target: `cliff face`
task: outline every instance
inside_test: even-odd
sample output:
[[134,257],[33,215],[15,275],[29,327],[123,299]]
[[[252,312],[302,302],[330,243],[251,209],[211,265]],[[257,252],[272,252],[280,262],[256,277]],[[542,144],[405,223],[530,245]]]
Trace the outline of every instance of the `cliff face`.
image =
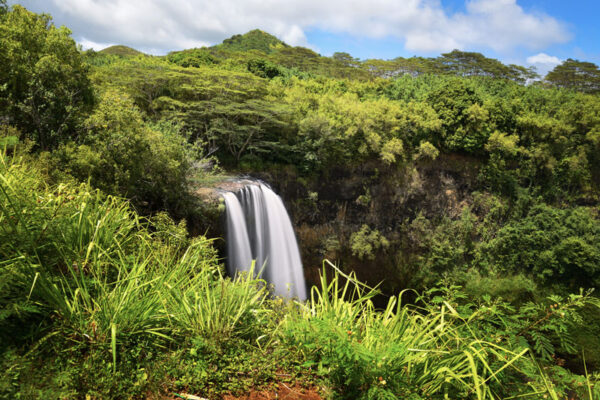
[[264,172],[254,175],[270,184],[284,200],[293,220],[300,246],[308,284],[316,282],[324,258],[340,263],[345,271],[354,270],[360,278],[372,285],[384,281],[383,290],[394,292],[410,285],[414,275],[414,265],[407,269],[399,266],[412,264],[419,251],[411,241],[411,222],[420,215],[431,220],[459,218],[464,208],[471,205],[479,164],[475,159],[451,154],[426,163],[417,163],[391,168],[380,163],[374,163],[358,166],[352,169],[336,169],[308,178],[300,177],[291,169]]

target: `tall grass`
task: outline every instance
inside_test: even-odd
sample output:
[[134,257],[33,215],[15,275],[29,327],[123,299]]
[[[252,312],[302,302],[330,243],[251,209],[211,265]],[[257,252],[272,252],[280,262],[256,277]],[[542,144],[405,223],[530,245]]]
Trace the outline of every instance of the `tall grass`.
[[13,293],[11,302],[30,301],[58,322],[53,326],[75,343],[108,343],[115,362],[119,344],[132,338],[153,337],[152,343],[161,345],[181,337],[209,335],[221,340],[235,334],[249,335],[253,325],[250,320],[261,315],[266,293],[265,285],[250,277],[239,277],[233,282],[223,276],[210,240],[200,237],[193,240],[188,248],[182,249],[160,242],[161,232],[149,232],[145,222],[132,211],[125,200],[105,195],[84,185],[46,186],[42,175],[19,157],[3,154],[0,158],[0,264],[13,279],[19,270],[20,293]]
[[[313,287],[310,301],[299,306],[297,312],[288,314],[285,329],[287,340],[305,354],[306,365],[331,378],[345,398],[378,399],[415,396],[425,398],[440,396],[447,398],[499,399],[511,393],[510,382],[521,382],[521,387],[528,387],[524,380],[527,368],[532,366],[528,347],[516,348],[504,347],[482,335],[478,329],[470,327],[477,315],[461,315],[449,301],[443,301],[439,306],[422,308],[402,304],[398,297],[390,297],[385,310],[376,310],[372,300],[377,291],[359,284],[353,275],[346,276],[330,263],[335,270],[331,278],[323,271],[319,288]],[[530,393],[521,393],[525,397],[551,393],[549,389],[544,389],[544,381],[532,382]]]
[[196,333],[215,338],[227,338],[234,334],[242,336],[252,335],[256,328],[269,312],[264,303],[268,294],[264,282],[254,278],[253,267],[247,274],[239,275],[232,280],[226,279],[220,273],[216,274],[207,269],[192,277],[188,283],[172,287],[168,294],[167,305],[172,309],[177,311],[173,314],[173,318],[182,328],[191,333]]

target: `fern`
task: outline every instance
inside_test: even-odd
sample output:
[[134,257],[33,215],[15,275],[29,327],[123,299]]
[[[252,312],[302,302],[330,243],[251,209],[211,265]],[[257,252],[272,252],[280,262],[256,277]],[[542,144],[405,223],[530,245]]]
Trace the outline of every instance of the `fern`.
[[548,337],[544,336],[544,335],[537,331],[533,331],[530,333],[532,340],[533,344],[533,348],[538,355],[543,359],[549,361],[555,353],[555,349]]

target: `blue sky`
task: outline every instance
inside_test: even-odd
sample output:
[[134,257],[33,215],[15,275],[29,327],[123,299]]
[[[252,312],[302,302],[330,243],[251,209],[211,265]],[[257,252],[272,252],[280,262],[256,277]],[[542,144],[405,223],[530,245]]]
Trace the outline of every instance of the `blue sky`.
[[[600,62],[600,1],[584,0],[520,0],[516,2],[525,10],[544,13],[554,17],[565,24],[574,37],[566,43],[549,46],[543,49],[545,53],[554,55],[562,59],[571,58],[577,58]],[[401,56],[408,57],[414,55],[423,56],[436,55],[440,52],[417,52],[404,49],[403,40],[399,38],[389,37],[378,39],[372,39],[365,37],[357,37],[347,34],[336,34],[318,29],[312,29],[307,32],[307,40],[315,46],[325,55],[330,55],[336,51],[345,51],[360,59],[371,58],[380,58],[387,59]],[[443,0],[443,7],[450,11],[465,11],[465,1],[455,0]],[[524,59],[523,55],[528,53],[518,48],[513,54],[495,54],[496,56],[511,57]],[[486,49],[471,48],[461,50],[481,50],[488,54],[497,53]]]
[[165,54],[169,51],[215,44],[234,34],[258,28],[274,34],[290,44],[310,47],[327,56],[336,51],[345,51],[360,59],[373,58],[389,59],[400,56],[435,56],[455,48],[467,51],[478,51],[506,62],[535,66],[543,73],[568,57],[600,63],[600,25],[596,21],[600,14],[600,1],[583,0],[358,0],[74,0],[23,0],[18,2],[37,12],[50,12],[58,24],[63,24],[72,29],[74,38],[85,47],[100,49],[112,44],[124,44],[152,54]]
[[562,59],[573,58],[600,63],[600,24],[598,19],[600,18],[600,1],[586,0],[547,0],[543,1],[539,0],[528,0],[522,2],[525,7],[529,7],[533,9],[543,10],[547,13],[555,16],[565,22],[573,35],[573,40],[561,46],[552,46],[547,49],[547,53],[555,55]]

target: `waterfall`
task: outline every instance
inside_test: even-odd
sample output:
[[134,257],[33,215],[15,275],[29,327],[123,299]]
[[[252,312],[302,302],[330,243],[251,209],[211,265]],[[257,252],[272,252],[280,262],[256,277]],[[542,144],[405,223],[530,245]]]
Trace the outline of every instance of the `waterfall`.
[[227,246],[228,264],[229,272],[233,275],[237,271],[246,271],[250,268],[252,260],[252,254],[245,220],[241,205],[236,196],[232,193],[224,193],[224,197],[226,205],[227,215]]
[[265,185],[252,183],[243,188],[235,194],[230,192],[223,194],[226,207],[227,247],[227,265],[229,273],[233,276],[237,271],[247,271],[250,267],[252,260],[256,260],[256,269],[260,270],[264,266],[262,278],[273,284],[275,294],[286,297],[296,297],[304,301],[307,296],[301,260],[297,242],[289,216],[280,197]]

